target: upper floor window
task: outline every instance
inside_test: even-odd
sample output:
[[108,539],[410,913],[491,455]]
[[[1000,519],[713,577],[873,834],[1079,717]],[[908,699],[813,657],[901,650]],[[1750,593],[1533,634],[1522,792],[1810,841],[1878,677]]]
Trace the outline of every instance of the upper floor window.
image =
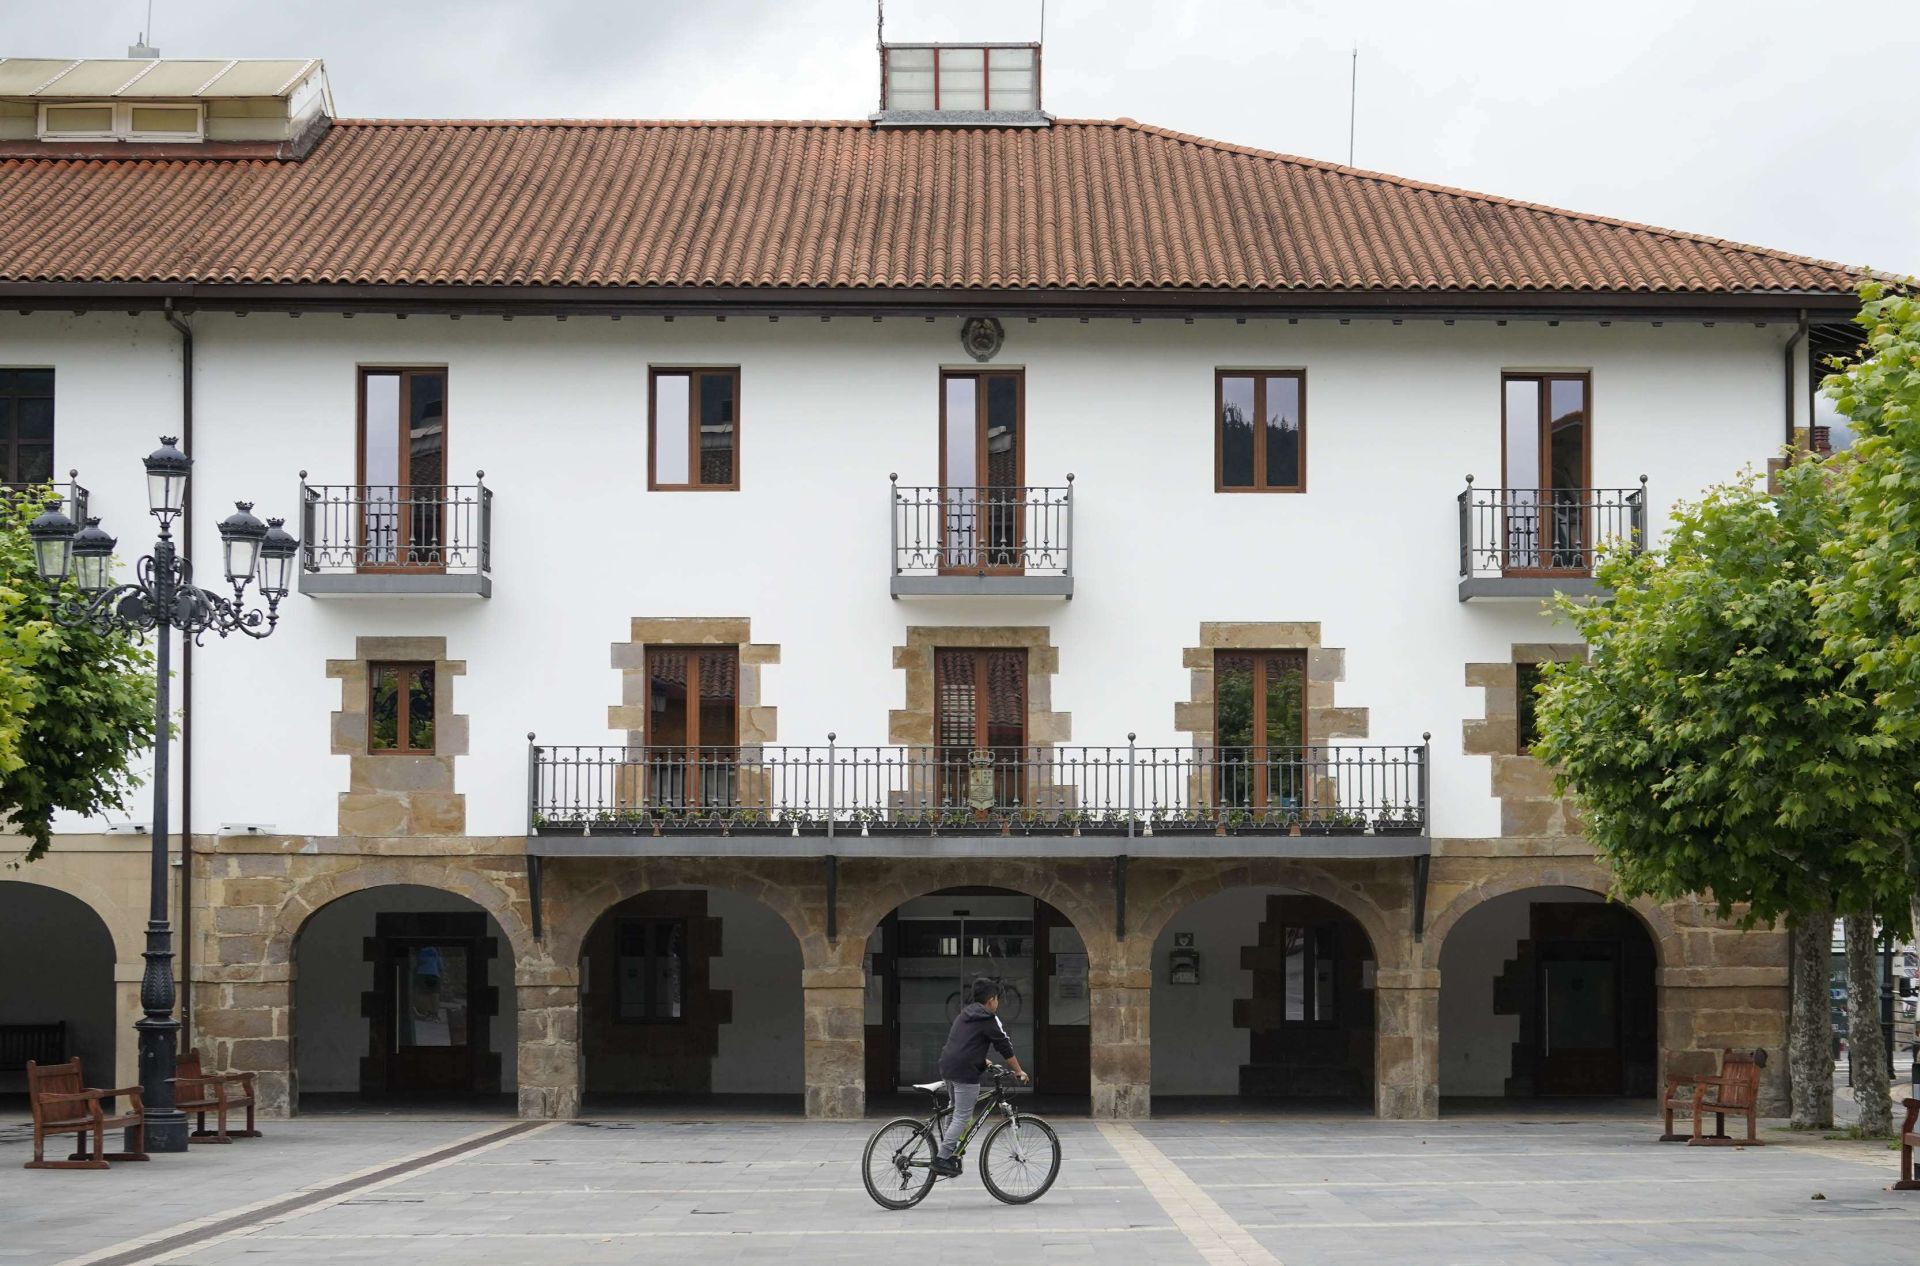
[[431,755],[435,750],[435,671],[433,663],[377,663],[369,666],[368,748],[374,753]]
[[1305,371],[1221,371],[1216,374],[1216,491],[1304,492],[1306,478]]
[[739,486],[739,369],[655,369],[649,377],[649,488],[655,490],[737,490]]
[[50,369],[0,369],[0,473],[6,484],[35,484],[51,482],[54,468],[54,371]]
[[1260,809],[1296,809],[1306,804],[1308,796],[1301,750],[1306,742],[1306,651],[1294,649],[1269,651],[1215,651],[1215,734],[1219,804]]
[[200,103],[167,103],[107,102],[47,104],[40,105],[39,133],[42,140],[53,141],[116,140],[154,142],[192,142],[202,140],[204,129]]

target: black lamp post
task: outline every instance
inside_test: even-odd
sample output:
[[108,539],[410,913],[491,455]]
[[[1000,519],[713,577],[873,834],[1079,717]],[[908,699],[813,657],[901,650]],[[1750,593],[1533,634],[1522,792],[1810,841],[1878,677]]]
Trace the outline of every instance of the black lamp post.
[[[150,911],[140,1001],[145,1016],[137,1022],[139,1076],[145,1109],[146,1147],[150,1152],[182,1152],[188,1149],[187,1118],[174,1107],[178,1024],[173,1017],[175,999],[168,897],[170,652],[172,630],[199,642],[207,632],[264,638],[277,626],[277,605],[288,591],[299,543],[275,518],[262,523],[244,502],[219,526],[232,598],[193,585],[191,562],[177,554],[171,533],[171,522],[182,512],[191,460],[177,449],[173,437],[162,437],[161,447],[145,459],[150,507],[160,526],[153,552],[137,561],[135,583],[111,586],[114,541],[92,517],[80,528],[56,507],[37,517],[29,527],[38,572],[55,593],[54,615],[61,623],[109,632],[157,632],[155,740]],[[244,590],[257,576],[266,609],[245,606]],[[76,593],[61,592],[71,575]]]

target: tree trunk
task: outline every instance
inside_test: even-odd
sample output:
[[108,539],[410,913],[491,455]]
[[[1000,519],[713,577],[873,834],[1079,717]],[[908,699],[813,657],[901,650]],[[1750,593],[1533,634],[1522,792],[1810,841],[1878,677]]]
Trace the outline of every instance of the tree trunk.
[[1790,923],[1792,947],[1791,1008],[1789,1027],[1789,1066],[1792,1128],[1799,1130],[1831,1129],[1833,1118],[1833,1043],[1828,986],[1832,920],[1831,910],[1820,908],[1803,912]]
[[1891,1136],[1891,1105],[1884,1032],[1881,1023],[1879,967],[1874,917],[1870,914],[1848,914],[1844,921],[1846,948],[1849,1046],[1852,1094],[1859,1111],[1860,1132],[1873,1137]]

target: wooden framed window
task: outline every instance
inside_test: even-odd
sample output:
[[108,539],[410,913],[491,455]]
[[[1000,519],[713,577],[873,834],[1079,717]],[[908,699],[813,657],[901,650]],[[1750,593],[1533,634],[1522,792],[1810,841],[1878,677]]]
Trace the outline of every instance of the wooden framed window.
[[1528,755],[1539,737],[1536,712],[1537,698],[1535,691],[1544,677],[1539,663],[1522,663],[1516,665],[1516,712],[1517,754]]
[[0,368],[0,474],[8,485],[42,484],[52,482],[54,470],[54,369],[8,369]]
[[1307,803],[1306,726],[1306,651],[1299,649],[1268,651],[1215,651],[1215,740],[1221,805],[1294,810]]
[[377,663],[369,665],[368,748],[373,754],[433,754],[435,750],[435,666],[431,663]]
[[1503,521],[1502,528],[1503,570],[1509,573],[1589,573],[1593,563],[1593,528],[1591,508],[1591,375],[1583,373],[1503,373],[1502,378]]
[[644,650],[649,693],[646,729],[649,803],[657,807],[678,808],[729,806],[736,804],[737,783],[739,682],[738,653],[734,646],[649,646]]
[[1216,450],[1216,492],[1305,492],[1306,484],[1305,370],[1266,371],[1218,370],[1216,374],[1215,430]]
[[1015,371],[941,373],[940,467],[942,543],[941,568],[945,574],[1020,573],[1024,565],[1023,535],[1025,512],[1024,467],[1024,373]]
[[1283,927],[1283,1024],[1310,1027],[1331,1026],[1336,1023],[1337,981],[1336,968],[1339,944],[1338,927],[1332,923]]
[[740,374],[737,368],[653,369],[649,379],[649,489],[658,491],[737,490],[740,486],[740,429],[739,406]]
[[614,1018],[621,1023],[676,1023],[685,1020],[685,984],[687,964],[688,921],[683,918],[621,916],[616,928],[616,966],[614,990]]
[[975,751],[991,753],[995,803],[1004,806],[1025,803],[1022,796],[1027,708],[1027,651],[1022,648],[939,648],[935,650],[935,733],[940,767],[942,803],[954,806],[967,806],[972,798],[972,763]]
[[448,424],[447,371],[443,368],[417,369],[362,368],[359,377],[358,474],[362,568],[371,570],[439,568],[444,555]]

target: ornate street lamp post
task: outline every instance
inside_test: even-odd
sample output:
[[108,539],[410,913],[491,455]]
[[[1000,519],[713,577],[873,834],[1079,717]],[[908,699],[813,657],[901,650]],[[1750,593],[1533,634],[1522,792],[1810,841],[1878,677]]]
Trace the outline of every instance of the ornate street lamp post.
[[[161,447],[145,459],[150,509],[160,526],[153,552],[137,561],[135,583],[111,586],[114,541],[92,517],[80,528],[56,507],[37,517],[29,527],[38,574],[54,591],[54,616],[61,623],[109,632],[157,633],[150,913],[140,1000],[145,1016],[137,1022],[139,1076],[145,1108],[146,1148],[151,1152],[182,1152],[188,1149],[187,1118],[175,1106],[177,1035],[168,892],[169,858],[169,791],[170,635],[175,630],[199,643],[207,632],[265,638],[276,628],[278,603],[288,592],[299,544],[277,518],[262,523],[244,502],[219,527],[232,599],[193,584],[191,562],[177,555],[170,524],[182,512],[191,460],[177,448],[173,437],[162,437]],[[266,608],[246,607],[244,590],[257,576]],[[63,592],[70,575],[76,592]]]

